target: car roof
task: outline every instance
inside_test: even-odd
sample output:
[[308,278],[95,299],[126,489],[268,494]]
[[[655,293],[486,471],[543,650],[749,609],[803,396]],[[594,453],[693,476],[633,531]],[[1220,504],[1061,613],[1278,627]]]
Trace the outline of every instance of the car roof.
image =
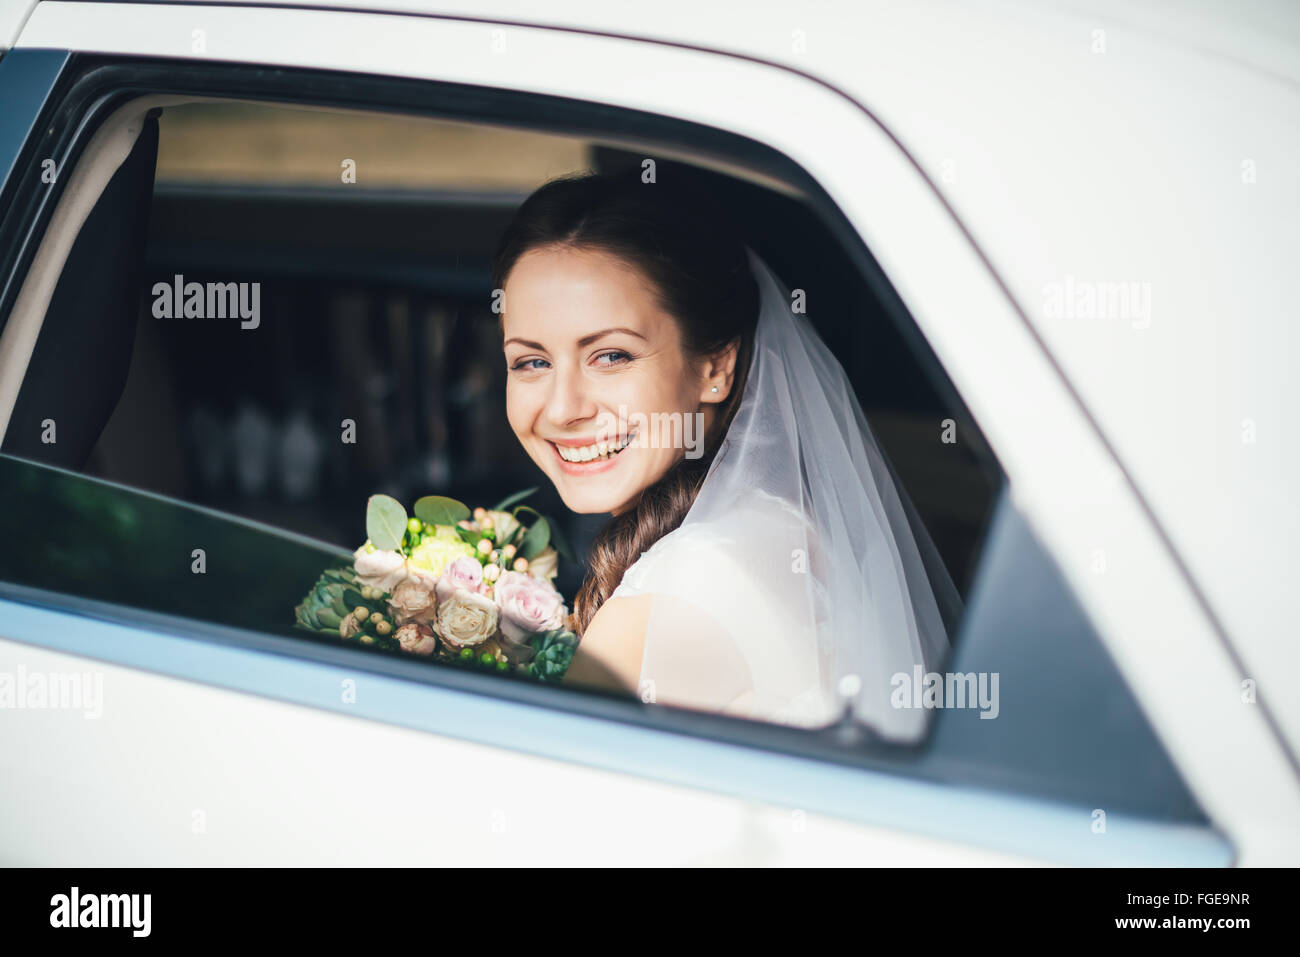
[[[750,0],[741,18],[730,3],[693,0],[663,0],[652,5],[594,4],[587,0],[550,0],[542,6],[532,0],[275,0],[274,6],[418,14],[572,29],[691,45],[793,63],[798,55],[790,49],[790,33],[801,28],[814,42],[819,33],[825,38],[861,30],[898,39],[920,36],[946,19],[1000,24],[1008,30],[1050,33],[1076,23],[1131,30],[1300,82],[1300,18],[1289,0],[1241,0],[1230,4],[1188,0],[989,0],[969,5],[969,13],[954,11],[951,4],[934,0],[820,0],[815,6],[792,0]],[[843,47],[828,47],[818,54],[812,72],[835,72]],[[228,0],[180,0],[180,2],[222,4]],[[860,56],[845,64],[851,71],[860,64]]]
[[[1300,449],[1291,419],[1300,407],[1300,378],[1291,372],[1299,343],[1290,276],[1300,244],[1300,5],[1282,0],[1231,3],[1101,0],[1047,4],[1020,0],[966,4],[840,0],[810,5],[757,0],[744,6],[683,0],[632,5],[556,0],[540,5],[524,0],[277,0],[276,5],[424,14],[571,29],[687,45],[781,64],[830,85],[872,112],[923,170],[984,254],[1100,429],[1251,668],[1280,675],[1300,669],[1300,648],[1283,601],[1296,580],[1300,514],[1292,498],[1300,482]],[[1300,731],[1300,694],[1276,703],[1293,735]],[[1101,308],[1095,295],[1119,288],[1133,299]]]

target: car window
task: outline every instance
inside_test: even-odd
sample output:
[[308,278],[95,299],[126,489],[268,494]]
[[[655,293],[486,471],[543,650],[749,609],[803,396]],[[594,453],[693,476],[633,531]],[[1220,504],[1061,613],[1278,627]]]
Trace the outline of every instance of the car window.
[[331,545],[153,494],[121,487],[65,470],[0,454],[0,487],[8,501],[23,502],[23,517],[12,516],[4,523],[13,545],[0,565],[0,580],[12,584],[232,627],[292,635],[292,615],[285,615],[285,596],[306,593],[324,566],[347,555]]

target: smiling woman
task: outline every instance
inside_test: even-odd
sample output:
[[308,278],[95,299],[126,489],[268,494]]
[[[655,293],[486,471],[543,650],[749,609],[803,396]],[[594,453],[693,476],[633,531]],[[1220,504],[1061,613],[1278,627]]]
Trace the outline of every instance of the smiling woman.
[[[508,367],[507,408],[513,430],[573,511],[621,514],[635,505],[643,490],[664,478],[682,457],[683,446],[663,424],[703,418],[707,431],[717,423],[719,404],[730,395],[739,340],[725,344],[719,352],[702,354],[635,269],[608,253],[556,245],[531,249],[511,270],[505,287],[504,342]],[[634,424],[652,421],[668,434],[654,435]],[[604,329],[612,317],[623,325]]]
[[[585,632],[628,568],[650,545],[681,523],[739,403],[757,315],[757,295],[741,241],[721,212],[699,195],[627,175],[570,177],[551,182],[526,199],[501,241],[494,270],[494,284],[505,292],[502,324],[508,369],[507,412],[515,434],[572,511],[616,516],[592,546],[589,575],[575,602],[576,624]],[[645,425],[701,421],[704,451],[686,456],[687,428],[650,430]],[[598,645],[599,631],[586,650]]]
[[[881,733],[904,738],[920,731],[919,718],[886,708],[892,674],[937,666],[948,648],[947,633],[899,494],[841,369],[814,333],[794,315],[794,302],[719,211],[681,192],[631,174],[566,178],[545,185],[524,202],[501,242],[494,274],[505,301],[502,325],[507,368],[507,410],[514,433],[572,510],[613,516],[593,546],[590,572],[577,597],[574,623],[583,636],[566,680],[638,694],[643,699],[809,726],[825,725],[850,706]],[[687,455],[685,421],[703,423],[701,454]]]

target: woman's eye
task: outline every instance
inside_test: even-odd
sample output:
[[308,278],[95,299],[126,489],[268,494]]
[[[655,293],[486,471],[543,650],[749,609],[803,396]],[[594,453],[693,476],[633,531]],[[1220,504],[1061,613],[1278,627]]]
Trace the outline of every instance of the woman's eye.
[[605,366],[620,364],[624,362],[629,361],[632,357],[627,353],[622,351],[614,350],[601,353],[594,357],[595,364]]
[[546,360],[534,358],[532,359],[524,359],[515,363],[510,367],[512,371],[535,371],[547,366]]

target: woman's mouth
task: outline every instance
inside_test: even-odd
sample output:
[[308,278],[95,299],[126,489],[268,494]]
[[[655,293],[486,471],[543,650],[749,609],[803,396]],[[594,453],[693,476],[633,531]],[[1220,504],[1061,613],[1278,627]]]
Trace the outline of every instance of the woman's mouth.
[[555,450],[562,470],[572,474],[588,474],[601,471],[613,466],[618,455],[630,445],[635,438],[635,432],[617,439],[601,440],[582,445],[562,444],[553,441],[549,442]]

